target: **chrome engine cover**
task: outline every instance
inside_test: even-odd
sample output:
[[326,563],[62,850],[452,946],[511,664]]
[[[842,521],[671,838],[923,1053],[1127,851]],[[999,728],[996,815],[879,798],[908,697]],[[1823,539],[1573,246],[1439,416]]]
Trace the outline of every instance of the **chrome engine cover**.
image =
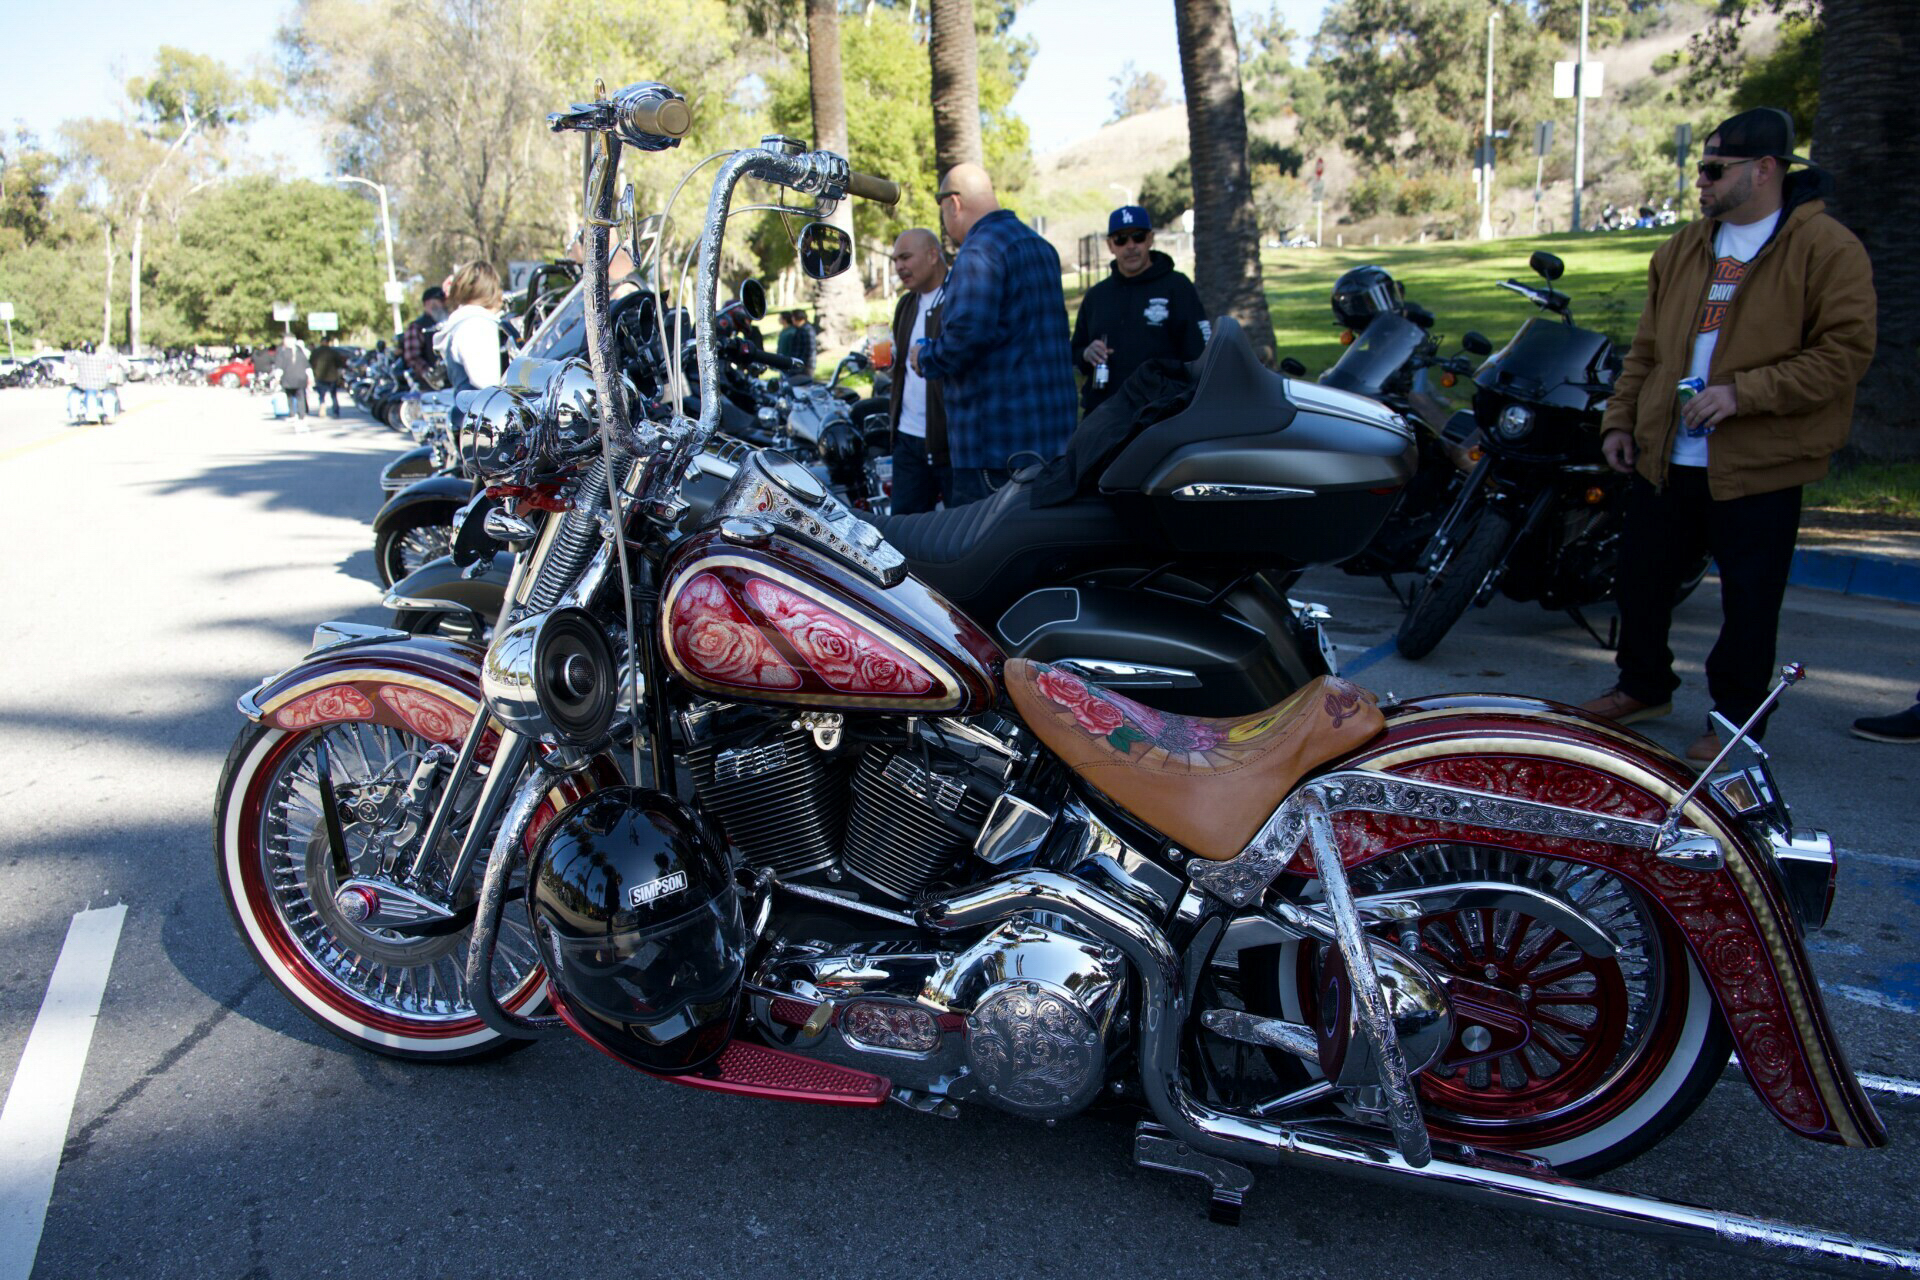
[[[764,991],[792,993],[792,1001],[757,993],[751,1003],[753,1018],[774,1042],[800,1053],[884,1075],[901,1088],[949,1100],[976,1100],[1031,1119],[1054,1119],[1078,1113],[1100,1093],[1116,1037],[1125,1031],[1126,964],[1118,952],[1064,929],[1056,919],[1036,914],[1006,921],[961,953],[908,952],[895,943],[856,952],[788,951],[773,958],[754,981]],[[835,1004],[831,1023],[810,1036],[801,1024],[822,999]]]

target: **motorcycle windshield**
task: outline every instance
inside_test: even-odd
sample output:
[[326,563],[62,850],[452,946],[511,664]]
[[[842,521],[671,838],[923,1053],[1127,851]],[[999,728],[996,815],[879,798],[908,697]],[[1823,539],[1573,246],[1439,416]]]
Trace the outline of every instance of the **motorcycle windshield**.
[[1425,337],[1425,330],[1406,317],[1392,313],[1381,313],[1373,318],[1333,366],[1317,379],[1322,385],[1374,398],[1393,376],[1416,352]]
[[1518,398],[1541,403],[1564,403],[1567,407],[1586,408],[1589,387],[1612,380],[1604,362],[1611,343],[1605,335],[1542,317],[1529,318],[1505,347],[1489,358],[1475,376],[1481,387]]
[[585,282],[575,287],[567,296],[546,318],[522,350],[522,356],[550,360],[584,355],[586,318],[585,307]]

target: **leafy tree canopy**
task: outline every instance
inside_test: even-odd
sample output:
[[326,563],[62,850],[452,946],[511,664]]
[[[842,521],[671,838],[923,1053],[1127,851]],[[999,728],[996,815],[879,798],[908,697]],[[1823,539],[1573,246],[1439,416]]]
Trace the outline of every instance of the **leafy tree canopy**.
[[311,311],[337,311],[343,331],[384,327],[388,321],[381,295],[384,274],[375,226],[363,199],[323,184],[251,176],[222,186],[196,203],[180,224],[178,251],[166,256],[157,283],[171,299],[191,337],[200,342],[253,341],[279,332],[270,312],[275,300],[294,301],[302,316]]
[[1111,80],[1113,89],[1109,96],[1113,109],[1110,123],[1169,106],[1172,101],[1166,81],[1156,73],[1140,70],[1129,60]]

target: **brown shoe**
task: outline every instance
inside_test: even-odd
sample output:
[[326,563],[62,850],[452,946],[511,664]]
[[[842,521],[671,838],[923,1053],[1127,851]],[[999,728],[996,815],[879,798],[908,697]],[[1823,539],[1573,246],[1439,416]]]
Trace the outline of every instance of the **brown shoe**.
[[1722,745],[1717,734],[1710,730],[1694,741],[1688,748],[1684,757],[1698,767],[1708,764],[1719,754]]
[[1628,695],[1616,686],[1598,697],[1581,704],[1579,709],[1595,716],[1624,725],[1668,715],[1672,710],[1672,701],[1656,704],[1643,702]]

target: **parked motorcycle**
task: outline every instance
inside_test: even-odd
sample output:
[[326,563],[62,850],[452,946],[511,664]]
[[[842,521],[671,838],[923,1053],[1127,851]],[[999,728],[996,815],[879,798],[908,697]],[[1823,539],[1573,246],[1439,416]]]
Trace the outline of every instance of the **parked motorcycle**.
[[[1441,357],[1433,313],[1405,298],[1403,286],[1381,267],[1368,265],[1350,269],[1336,281],[1330,300],[1334,316],[1343,327],[1343,353],[1335,364],[1318,378],[1319,384],[1380,401],[1415,425],[1420,450],[1418,468],[1375,537],[1363,551],[1340,566],[1350,574],[1385,577],[1415,571],[1420,553],[1450,505],[1464,473],[1472,467],[1468,457],[1476,435],[1469,413],[1458,423],[1447,393],[1460,378],[1471,376],[1467,356]],[[1468,353],[1486,356],[1492,348],[1481,339],[1478,349],[1469,341]]]
[[[1600,454],[1600,421],[1619,368],[1620,356],[1606,335],[1574,325],[1569,297],[1551,287],[1565,272],[1560,258],[1539,250],[1529,260],[1545,287],[1508,280],[1499,285],[1530,300],[1548,314],[1527,319],[1506,345],[1477,369],[1474,408],[1482,454],[1420,557],[1423,579],[1416,587],[1396,636],[1400,655],[1416,660],[1430,653],[1469,607],[1484,606],[1496,592],[1568,613],[1599,640],[1582,611],[1613,598],[1628,479],[1607,466]],[[1678,599],[1685,599],[1704,577],[1710,562],[1704,554],[1686,566]]]
[[[555,115],[554,128],[588,135],[588,362],[524,362],[464,414],[460,447],[491,485],[515,493],[488,522],[517,552],[512,605],[488,648],[330,624],[308,659],[248,692],[217,800],[218,878],[242,940],[281,991],[325,1028],[368,1050],[423,1061],[463,1061],[570,1034],[656,1080],[731,1094],[954,1115],[966,1103],[1057,1122],[1104,1100],[1142,1108],[1135,1161],[1207,1180],[1217,1214],[1236,1215],[1256,1163],[1352,1173],[1706,1243],[1840,1258],[1912,1256],[1843,1237],[1580,1186],[1563,1176],[1614,1166],[1669,1134],[1719,1079],[1732,1045],[1763,1104],[1797,1133],[1842,1146],[1880,1146],[1886,1133],[1839,1051],[1800,937],[1824,919],[1835,864],[1824,836],[1790,832],[1776,781],[1739,736],[1702,780],[1652,742],[1564,708],[1517,698],[1445,697],[1382,708],[1353,684],[1320,676],[1254,714],[1213,720],[1157,713],[1050,664],[1008,659],[989,635],[909,571],[887,536],[780,454],[751,450],[698,528],[684,530],[686,481],[719,421],[716,307],[723,229],[737,183],[802,219],[797,258],[816,279],[848,266],[848,237],[818,219],[848,195],[893,201],[898,188],[779,136],[721,160],[701,235],[695,310],[703,416],[637,415],[619,380],[605,287],[621,147],[669,148],[689,120],[678,94],[644,83]],[[1386,513],[1321,477],[1333,457],[1379,458],[1373,428],[1316,418],[1303,403],[1289,422],[1240,413],[1233,475],[1188,452],[1196,420],[1147,428],[1103,477],[1173,536],[1208,541],[1257,529],[1299,560],[1351,554]],[[1291,387],[1245,369],[1243,410]],[[1262,1051],[1281,1067],[1280,1084],[1235,1067]],[[1300,430],[1322,435],[1321,453],[1288,447]]]

